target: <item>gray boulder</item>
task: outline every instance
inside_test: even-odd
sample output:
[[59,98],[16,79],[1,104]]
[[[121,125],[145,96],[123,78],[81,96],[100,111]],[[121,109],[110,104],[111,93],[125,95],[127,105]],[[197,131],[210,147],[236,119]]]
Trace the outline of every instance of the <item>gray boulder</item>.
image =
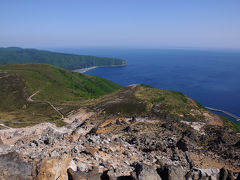
[[139,180],[162,180],[161,178],[154,167],[153,166],[149,166],[144,164],[138,164],[138,163],[135,165],[135,169],[136,175],[138,179]]
[[73,171],[70,167],[67,171],[68,175],[68,178],[71,180],[101,180],[101,174],[99,174],[99,173],[95,171],[91,171],[87,173],[86,172],[76,171],[77,172]]
[[15,152],[11,152],[9,153],[0,155],[0,179],[3,180],[8,180],[12,179],[21,180],[27,180],[31,178],[33,166],[31,163],[25,162],[21,156],[17,153]]
[[186,174],[186,180],[218,180],[219,178],[219,174],[220,170],[218,169],[212,168],[202,169],[194,168]]
[[157,168],[158,173],[162,179],[163,180],[185,180],[185,174],[184,169],[180,166],[163,166],[162,168],[158,169]]

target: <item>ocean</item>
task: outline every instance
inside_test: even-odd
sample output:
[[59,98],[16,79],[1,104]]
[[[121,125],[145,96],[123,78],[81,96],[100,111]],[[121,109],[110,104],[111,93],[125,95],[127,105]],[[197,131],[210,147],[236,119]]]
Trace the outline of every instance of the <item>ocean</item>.
[[211,107],[224,110],[234,114],[240,116],[240,51],[226,50],[175,50],[141,49],[105,49],[95,48],[83,49],[74,48],[70,49],[56,49],[56,51],[61,52],[89,55],[123,58],[127,61],[127,66],[123,67],[110,67],[98,68],[85,72],[88,74],[100,76],[125,86],[132,84],[145,84],[157,88],[180,91],[198,101],[205,106]]

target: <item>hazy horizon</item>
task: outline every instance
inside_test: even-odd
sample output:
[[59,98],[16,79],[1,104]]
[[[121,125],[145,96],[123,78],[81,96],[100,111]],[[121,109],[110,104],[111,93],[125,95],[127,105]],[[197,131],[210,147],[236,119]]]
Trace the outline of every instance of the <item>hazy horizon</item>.
[[177,49],[240,49],[240,1],[234,1],[215,0],[191,1],[174,1],[168,2],[156,0],[151,1],[139,1],[135,0],[129,1],[125,0],[121,1],[115,1],[105,0],[101,1],[93,0],[94,1],[72,0],[65,1],[53,0],[49,1],[45,0],[40,1],[16,0],[9,1],[3,0],[0,5],[0,13],[1,17],[0,22],[3,25],[0,30],[0,47],[17,46],[27,48],[57,48],[68,47],[107,48],[111,47],[120,48]]

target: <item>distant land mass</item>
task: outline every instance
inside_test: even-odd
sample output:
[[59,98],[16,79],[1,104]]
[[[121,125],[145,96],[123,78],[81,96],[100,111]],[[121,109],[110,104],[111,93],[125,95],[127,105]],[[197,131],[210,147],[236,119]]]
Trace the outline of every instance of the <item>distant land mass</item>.
[[126,61],[122,59],[114,58],[101,57],[82,55],[77,55],[61,53],[47,51],[43,50],[31,49],[25,49],[17,47],[9,47],[7,48],[0,48],[0,65],[14,64],[33,63],[42,63],[49,64],[68,69],[72,70],[75,69],[79,69],[92,67],[105,66],[121,66],[126,65]]

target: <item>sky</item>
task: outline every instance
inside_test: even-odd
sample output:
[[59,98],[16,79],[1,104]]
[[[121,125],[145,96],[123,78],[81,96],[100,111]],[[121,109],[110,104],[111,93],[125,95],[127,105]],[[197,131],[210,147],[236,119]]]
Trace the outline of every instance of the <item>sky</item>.
[[0,47],[14,46],[34,48],[41,47],[119,47],[164,48],[179,47],[200,48],[229,48],[240,49],[240,0],[0,0]]

